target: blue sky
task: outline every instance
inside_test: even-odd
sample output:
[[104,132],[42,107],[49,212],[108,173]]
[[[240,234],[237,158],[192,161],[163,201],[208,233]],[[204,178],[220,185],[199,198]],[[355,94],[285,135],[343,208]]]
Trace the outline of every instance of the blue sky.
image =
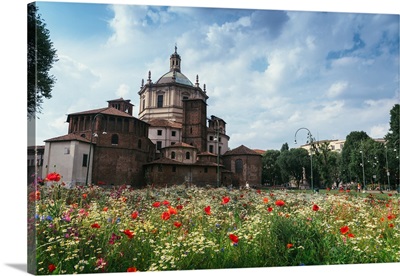
[[[244,144],[252,149],[278,149],[286,142],[294,148],[294,135],[297,129],[307,127],[317,140],[334,139],[343,139],[352,131],[364,131],[374,138],[382,138],[389,130],[389,113],[394,104],[399,102],[399,15],[391,15],[389,11],[383,13],[340,11],[321,12],[317,11],[224,6],[215,8],[159,5],[149,6],[134,1],[129,4],[38,2],[39,12],[46,23],[59,58],[51,72],[57,79],[51,98],[43,103],[43,113],[37,121],[36,144],[43,144],[45,139],[67,134],[66,114],[107,106],[107,100],[123,97],[132,101],[136,117],[139,103],[138,93],[142,79],[146,79],[150,70],[154,82],[169,70],[169,56],[173,53],[175,44],[182,59],[182,72],[194,83],[197,74],[201,85],[206,84],[208,97],[208,116],[215,115],[226,120],[231,149]],[[306,143],[306,133],[298,133],[298,143]]]

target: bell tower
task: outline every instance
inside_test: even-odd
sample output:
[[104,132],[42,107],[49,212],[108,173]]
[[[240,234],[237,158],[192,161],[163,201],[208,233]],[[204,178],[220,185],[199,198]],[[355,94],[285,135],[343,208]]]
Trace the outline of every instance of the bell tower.
[[180,66],[181,64],[181,58],[179,54],[177,52],[177,46],[175,46],[175,51],[170,57],[170,71],[173,72],[171,71],[181,72]]

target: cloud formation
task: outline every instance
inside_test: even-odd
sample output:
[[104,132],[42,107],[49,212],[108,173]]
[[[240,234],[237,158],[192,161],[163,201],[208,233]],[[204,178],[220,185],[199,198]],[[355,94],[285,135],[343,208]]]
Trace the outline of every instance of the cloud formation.
[[[45,102],[43,115],[38,123],[37,143],[41,145],[43,140],[65,134],[58,128],[48,131],[57,119],[68,113],[106,106],[106,101],[118,97],[130,99],[137,107],[139,103],[138,94],[142,79],[147,80],[149,70],[154,82],[169,70],[169,58],[176,44],[182,60],[182,72],[194,83],[197,74],[202,88],[205,83],[208,96],[208,115],[215,115],[227,121],[227,131],[231,138],[229,147],[233,148],[243,144],[251,148],[278,149],[286,142],[293,146],[293,135],[299,127],[307,127],[321,139],[344,139],[351,131],[364,130],[373,138],[381,138],[388,132],[390,109],[398,102],[399,30],[399,15],[329,12],[316,12],[280,10],[219,8],[201,8],[113,4],[103,6],[105,11],[100,18],[106,21],[107,30],[83,42],[72,37],[57,35],[54,41],[60,60],[52,71],[58,80],[53,92],[53,100]],[[38,3],[44,19],[51,13],[61,13],[60,3]],[[53,20],[47,23],[51,33],[57,33],[64,22]]]

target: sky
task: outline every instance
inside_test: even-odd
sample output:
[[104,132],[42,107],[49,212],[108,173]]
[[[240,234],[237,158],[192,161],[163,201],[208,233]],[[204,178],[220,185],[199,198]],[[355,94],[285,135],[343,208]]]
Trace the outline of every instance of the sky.
[[[307,143],[308,130],[316,140],[343,139],[352,131],[365,131],[371,138],[382,138],[389,130],[390,109],[399,101],[399,15],[366,13],[277,10],[255,8],[170,6],[159,5],[47,2],[38,1],[39,12],[44,20],[59,59],[54,65],[51,72],[57,80],[52,92],[53,97],[43,103],[43,111],[36,123],[36,144],[44,144],[43,140],[67,134],[66,114],[108,106],[106,101],[118,98],[130,99],[134,106],[134,116],[137,117],[139,102],[138,93],[142,79],[146,80],[150,70],[153,82],[169,70],[169,59],[176,45],[182,60],[182,72],[194,83],[198,74],[201,87],[205,84],[208,97],[208,116],[215,115],[227,121],[227,133],[230,137],[229,145],[231,149],[244,145],[253,149],[280,149],[283,143],[288,143],[289,147],[295,147],[294,140],[301,144]],[[306,128],[295,135],[298,128]]]

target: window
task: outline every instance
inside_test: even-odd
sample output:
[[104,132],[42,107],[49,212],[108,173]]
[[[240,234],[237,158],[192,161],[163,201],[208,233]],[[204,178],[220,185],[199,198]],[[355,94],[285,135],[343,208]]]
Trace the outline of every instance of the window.
[[162,130],[157,130],[157,135],[160,136],[162,135]]
[[183,100],[188,100],[190,98],[187,96],[183,96]]
[[213,136],[209,136],[209,141],[213,141],[214,139],[214,137]]
[[140,138],[138,141],[138,148],[141,149],[142,145],[142,141]]
[[162,172],[162,165],[160,163],[158,166],[158,172]]
[[145,108],[145,100],[141,101],[143,102],[142,110],[146,109]]
[[190,152],[186,152],[186,159],[190,159]]
[[158,95],[157,98],[157,108],[159,108],[163,107],[163,95]]
[[175,142],[171,142],[171,145],[175,145],[177,143]]
[[206,166],[204,169],[204,173],[208,173],[208,168]]
[[176,172],[176,166],[173,166],[172,168],[172,172]]
[[162,148],[162,141],[157,141],[156,144],[156,149],[159,150]]
[[176,155],[174,151],[172,151],[171,154],[171,159],[175,159]]
[[171,134],[171,136],[175,137],[176,135],[176,131],[172,131]]
[[209,152],[212,153],[214,152],[214,146],[213,145],[209,145]]
[[111,144],[114,145],[118,145],[119,139],[118,135],[117,134],[113,134],[111,138]]
[[242,159],[238,159],[236,160],[235,161],[235,173],[242,173],[243,171],[243,163]]
[[88,154],[83,154],[82,165],[83,167],[87,167],[88,166],[87,162],[88,164]]

